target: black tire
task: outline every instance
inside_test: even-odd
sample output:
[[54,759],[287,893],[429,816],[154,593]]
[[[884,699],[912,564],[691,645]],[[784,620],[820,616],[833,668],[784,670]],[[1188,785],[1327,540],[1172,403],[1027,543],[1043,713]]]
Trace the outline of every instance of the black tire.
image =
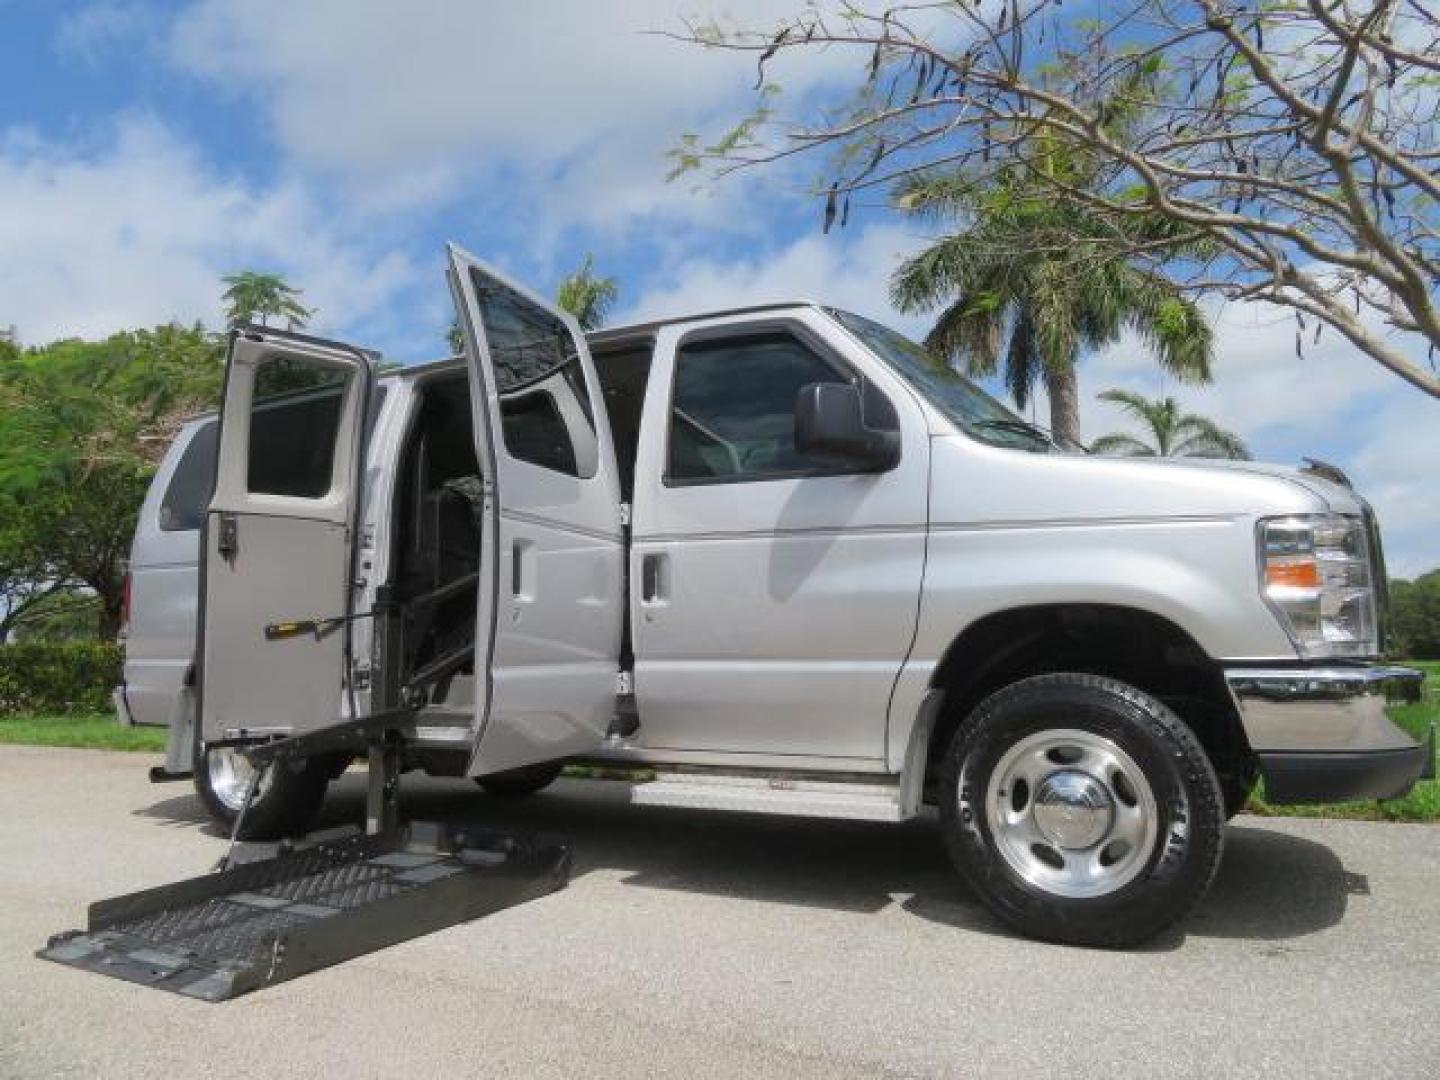
[[547,788],[559,778],[565,767],[561,762],[541,762],[540,765],[527,765],[519,769],[511,769],[506,772],[493,772],[488,776],[476,776],[475,781],[489,795],[497,795],[504,799],[519,799]]
[[506,798],[518,798],[532,795],[547,787],[558,778],[563,770],[563,763],[551,762],[538,764],[476,778],[476,783],[490,795]]
[[[321,807],[333,770],[327,762],[307,762],[296,765],[281,763],[272,768],[269,780],[256,795],[244,817],[239,836],[242,840],[270,840],[303,835]],[[232,785],[225,785],[222,777],[223,790],[217,790],[208,755],[201,755],[197,748],[194,775],[195,789],[210,815],[228,832],[232,830],[239,808],[240,799]]]
[[[958,728],[943,762],[939,795],[943,836],[954,865],[979,898],[999,918],[1027,935],[1068,944],[1123,948],[1140,943],[1185,917],[1210,887],[1222,855],[1225,817],[1220,787],[1209,758],[1190,729],[1162,702],[1117,680],[1084,674],[1055,674],[1029,678],[1006,687],[982,702]],[[1098,895],[1067,895],[1021,876],[1013,861],[1024,858],[1026,840],[1009,840],[1008,856],[993,837],[985,802],[992,776],[1010,752],[1046,745],[1046,732],[1076,731],[1093,746],[1119,748],[1150,789],[1143,800],[1121,778],[1105,780],[1106,796],[1124,800],[1132,821],[1149,819],[1146,806],[1154,806],[1154,842],[1134,845],[1127,878],[1117,872],[1114,890]],[[1017,781],[999,796],[1021,806],[998,804],[995,815],[1031,813],[1028,787]],[[1057,876],[1069,868],[1070,845],[1039,843],[1028,847],[1036,856],[1054,856]],[[1075,848],[1075,858],[1090,850],[1102,866],[1110,851],[1103,836],[1091,849]],[[1116,803],[1111,801],[1108,821],[1117,821]],[[1055,770],[1078,774],[1062,763]],[[1119,841],[1118,851],[1132,850]]]

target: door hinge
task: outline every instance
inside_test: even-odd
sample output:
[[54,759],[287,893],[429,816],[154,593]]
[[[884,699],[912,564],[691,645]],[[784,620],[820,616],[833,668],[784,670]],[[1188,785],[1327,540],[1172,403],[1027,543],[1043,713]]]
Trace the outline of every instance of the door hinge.
[[634,691],[634,686],[633,671],[621,670],[616,673],[616,691],[617,696],[624,696],[633,695]]
[[357,691],[363,691],[369,689],[371,684],[371,666],[368,660],[356,660],[352,666],[352,687]]
[[619,505],[619,517],[621,528],[629,528],[632,522],[632,513],[631,504],[627,502],[621,502]]
[[219,514],[219,534],[217,542],[217,553],[229,564],[233,566],[238,552],[238,523],[236,515],[232,512],[226,511]]

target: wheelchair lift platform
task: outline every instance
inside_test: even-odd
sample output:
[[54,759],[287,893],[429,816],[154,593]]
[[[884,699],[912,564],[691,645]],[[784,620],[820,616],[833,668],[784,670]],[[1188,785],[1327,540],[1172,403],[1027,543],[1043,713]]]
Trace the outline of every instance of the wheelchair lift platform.
[[251,795],[264,768],[326,749],[365,747],[369,760],[368,833],[285,847],[273,856],[234,864],[229,851],[212,873],[91,904],[86,929],[57,934],[37,956],[73,967],[208,1001],[222,1001],[555,892],[568,882],[571,854],[564,843],[477,827],[398,821],[396,798],[399,754],[408,723],[404,713],[362,719],[245,749],[256,768]]

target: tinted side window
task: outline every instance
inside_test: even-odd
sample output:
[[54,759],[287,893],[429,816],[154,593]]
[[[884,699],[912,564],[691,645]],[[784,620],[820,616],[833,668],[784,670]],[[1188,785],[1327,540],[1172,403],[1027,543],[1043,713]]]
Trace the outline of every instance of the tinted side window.
[[667,479],[674,481],[751,480],[814,472],[834,472],[834,463],[801,455],[795,448],[794,415],[797,396],[804,385],[819,382],[849,382],[845,376],[798,339],[785,333],[682,345],[677,356],[669,439]]
[[547,468],[573,475],[579,475],[574,446],[554,398],[547,390],[537,390],[502,401],[502,424],[506,446],[512,456]]
[[200,528],[213,491],[218,440],[218,423],[212,419],[196,429],[185,448],[163,496],[159,512],[159,527],[164,531],[186,531]]
[[591,402],[583,378],[575,343],[565,324],[551,312],[498,281],[476,271],[472,276],[501,403],[502,433],[506,450],[512,457],[574,476],[593,477],[598,464],[598,449]]
[[323,498],[330,490],[343,397],[349,376],[346,371],[291,358],[276,358],[263,361],[256,369],[248,458],[247,487],[250,492],[302,498]]

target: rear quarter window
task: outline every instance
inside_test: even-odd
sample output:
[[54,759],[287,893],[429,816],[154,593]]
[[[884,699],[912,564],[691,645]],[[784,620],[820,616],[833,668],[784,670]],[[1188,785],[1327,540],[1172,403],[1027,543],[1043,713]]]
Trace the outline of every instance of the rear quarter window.
[[159,528],[168,532],[196,530],[200,528],[213,491],[218,440],[218,422],[211,419],[198,427],[186,446],[166,488],[159,511]]

